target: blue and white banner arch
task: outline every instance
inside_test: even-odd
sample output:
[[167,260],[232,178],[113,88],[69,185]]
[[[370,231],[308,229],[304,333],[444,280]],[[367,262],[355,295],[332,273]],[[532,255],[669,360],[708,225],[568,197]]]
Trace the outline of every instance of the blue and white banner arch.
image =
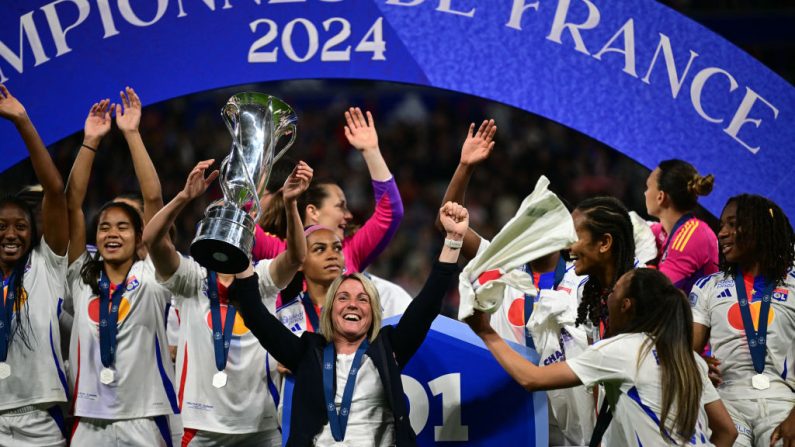
[[[666,158],[683,158],[716,177],[716,189],[703,203],[716,214],[729,196],[745,191],[768,195],[795,218],[795,195],[788,193],[795,151],[795,88],[753,58],[702,26],[652,0],[615,1],[585,0],[9,0],[0,3],[0,80],[25,102],[47,145],[81,129],[86,109],[97,98],[114,97],[124,85],[134,85],[148,104],[199,91],[238,84],[300,78],[349,78],[398,81],[447,89],[499,101],[552,119],[601,141],[651,168]],[[0,126],[0,172],[26,157],[24,146],[10,125]]]

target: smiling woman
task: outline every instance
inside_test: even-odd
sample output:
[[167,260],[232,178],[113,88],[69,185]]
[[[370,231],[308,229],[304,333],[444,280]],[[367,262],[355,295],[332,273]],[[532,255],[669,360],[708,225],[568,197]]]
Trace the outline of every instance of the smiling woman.
[[433,320],[438,315],[445,292],[457,269],[456,263],[462,239],[468,228],[468,214],[465,208],[449,201],[440,211],[440,218],[446,232],[445,244],[422,291],[411,303],[397,325],[380,328],[380,306],[378,293],[367,278],[359,274],[337,278],[329,288],[320,323],[323,335],[306,331],[298,338],[267,310],[261,299],[256,277],[252,269],[238,275],[230,290],[230,299],[236,301],[246,324],[267,350],[295,375],[289,446],[326,445],[344,441],[349,445],[398,446],[416,446],[416,437],[410,425],[404,400],[400,372],[423,342]]
[[67,386],[64,374],[60,343],[59,318],[65,289],[66,259],[69,226],[65,224],[67,211],[62,179],[23,106],[4,86],[0,84],[0,118],[11,121],[27,147],[36,176],[41,181],[44,194],[42,210],[42,236],[38,234],[33,211],[20,197],[0,197],[0,286],[2,290],[0,305],[0,426],[14,427],[14,431],[0,430],[0,445],[65,445],[63,418],[57,404],[66,401]]

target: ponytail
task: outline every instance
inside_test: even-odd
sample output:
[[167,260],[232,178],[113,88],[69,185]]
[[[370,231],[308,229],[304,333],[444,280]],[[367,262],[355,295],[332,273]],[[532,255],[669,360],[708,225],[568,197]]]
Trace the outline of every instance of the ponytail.
[[662,161],[658,167],[659,172],[658,183],[659,190],[665,192],[670,199],[674,208],[679,211],[684,212],[688,212],[693,210],[697,207],[698,196],[705,196],[711,193],[714,183],[714,176],[710,174],[703,176],[700,175],[694,166],[687,162],[676,159]]
[[[621,332],[647,333],[651,341],[642,347],[638,362],[648,355],[653,347],[660,369],[662,405],[659,430],[664,438],[670,438],[672,433],[676,433],[686,440],[694,434],[701,404],[701,398],[703,390],[701,374],[694,357],[693,347],[693,322],[690,304],[682,291],[674,286],[664,274],[654,269],[641,268],[632,271],[627,296],[634,302],[634,316],[627,329]],[[673,410],[675,414],[672,421],[668,421]]]

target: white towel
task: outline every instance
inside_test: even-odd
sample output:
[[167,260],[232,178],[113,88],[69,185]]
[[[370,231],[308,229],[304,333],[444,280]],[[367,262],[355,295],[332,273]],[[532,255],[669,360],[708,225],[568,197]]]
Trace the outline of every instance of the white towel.
[[541,175],[533,192],[525,198],[516,214],[492,240],[488,248],[479,254],[466,265],[459,277],[460,304],[458,318],[462,320],[472,315],[475,309],[492,313],[499,307],[503,299],[505,286],[510,286],[533,296],[537,294],[531,275],[518,269],[522,265],[551,253],[565,248],[577,240],[572,218],[565,206],[556,195],[548,190],[549,180]]
[[644,265],[656,259],[658,254],[655,237],[648,223],[634,211],[630,211],[629,214],[632,222],[635,247],[635,256],[640,264]]

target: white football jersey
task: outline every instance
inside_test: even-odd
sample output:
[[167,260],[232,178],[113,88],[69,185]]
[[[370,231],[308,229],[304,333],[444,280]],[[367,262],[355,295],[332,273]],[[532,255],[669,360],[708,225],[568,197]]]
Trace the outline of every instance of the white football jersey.
[[[67,258],[55,254],[42,238],[39,245],[32,251],[24,270],[22,295],[16,297],[15,309],[23,309],[22,319],[29,346],[22,341],[19,331],[9,344],[6,362],[11,370],[11,375],[0,381],[0,411],[39,403],[66,402],[67,385],[61,352],[60,341],[59,318],[65,293],[65,285]],[[16,327],[16,314],[12,318],[12,329]],[[3,293],[7,292],[4,286]]]
[[[580,385],[579,387],[548,391],[550,432],[561,443],[586,444],[590,438],[595,421],[595,409],[593,394]],[[522,345],[526,344],[525,332],[527,323],[524,313],[525,296],[522,291],[506,286],[501,306],[491,316],[490,323],[500,337]],[[567,329],[556,329],[555,342],[550,350],[548,346],[533,346],[541,356],[539,366],[544,366],[564,361],[583,351],[587,346],[584,327],[575,327],[571,326]],[[535,303],[547,296],[551,299],[564,299],[571,313],[576,314],[582,287],[588,276],[577,276],[572,263],[567,263],[564,275],[557,287],[554,295],[542,290],[534,297],[534,313],[537,309]],[[488,247],[489,241],[481,239],[479,253]]]
[[[596,384],[604,384],[606,397],[613,408],[613,419],[603,439],[603,445],[616,446],[659,445],[668,445],[668,439],[663,439],[659,429],[659,420],[662,404],[661,374],[654,345],[641,360],[640,357],[643,344],[652,340],[642,332],[618,335],[598,342],[574,359],[567,360],[567,364],[585,386],[590,387]],[[670,434],[680,442],[686,441],[686,445],[710,445],[708,427],[704,412],[700,412],[696,427],[695,435],[688,440],[681,440],[676,434]],[[694,353],[699,370],[703,386],[701,401],[702,406],[719,399],[708,378],[706,364]],[[673,420],[676,408],[672,408],[669,419]]]
[[[236,434],[250,433],[276,429],[275,409],[281,379],[276,369],[276,361],[268,355],[257,339],[245,325],[239,313],[235,315],[227,361],[224,372],[227,376],[226,385],[220,388],[213,387],[213,377],[218,371],[216,366],[210,306],[207,290],[207,271],[194,260],[182,257],[177,271],[163,284],[174,296],[181,319],[177,358],[178,396],[184,427],[221,433]],[[263,260],[258,263],[254,270],[258,273],[263,302],[271,313],[275,310],[275,300],[279,290],[274,284],[269,273],[270,260]],[[224,324],[227,310],[225,287],[219,285],[222,324]]]
[[[732,399],[774,398],[792,394],[795,389],[795,377],[793,371],[795,364],[791,351],[795,337],[795,297],[788,296],[795,293],[795,270],[790,269],[784,283],[773,290],[768,321],[764,376],[768,377],[771,386],[766,390],[757,390],[751,386],[752,377],[757,374],[754,368],[739,307],[734,279],[721,271],[696,281],[689,296],[692,307],[694,322],[710,328],[709,342],[714,356],[719,359],[723,383],[717,388],[723,398]],[[762,296],[752,294],[750,308],[753,321],[758,324]]]
[[[128,275],[126,289],[120,302],[117,326],[117,344],[113,368],[115,372],[113,381],[107,385],[100,383],[100,375],[104,367],[101,360],[99,333],[99,298],[80,277],[80,271],[89,254],[85,254],[69,266],[68,276],[69,294],[73,300],[74,318],[70,356],[70,375],[74,384],[74,412],[76,416],[112,420],[138,418],[179,413],[174,378],[174,368],[169,355],[166,331],[166,310],[171,298],[171,293],[157,283],[153,265],[150,259],[135,262]],[[117,286],[111,283],[112,290]]]

